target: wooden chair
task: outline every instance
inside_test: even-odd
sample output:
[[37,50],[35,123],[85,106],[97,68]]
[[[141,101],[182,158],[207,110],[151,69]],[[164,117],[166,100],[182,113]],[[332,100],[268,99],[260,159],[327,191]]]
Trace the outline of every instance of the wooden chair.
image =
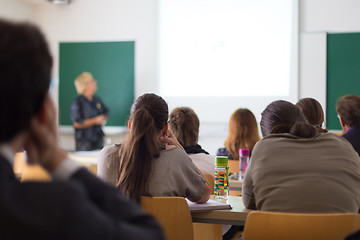
[[210,185],[211,191],[210,189],[210,194],[213,195],[214,193],[214,184],[215,186],[214,177],[210,174],[204,174],[202,175],[206,178]]
[[239,174],[239,160],[228,160],[228,164],[229,170],[228,168],[229,173],[235,173]]
[[310,240],[317,240],[321,239],[332,240],[337,240],[344,239],[347,235],[360,229],[360,215],[353,213],[323,214],[308,214],[286,213],[265,212],[257,211],[251,211],[247,217],[243,236],[243,240],[256,240],[260,239],[275,240],[286,240],[290,239],[295,240],[305,239]]
[[185,199],[181,197],[141,197],[141,205],[147,212],[155,217],[161,225],[163,227],[166,239],[173,240],[187,239],[191,240],[194,239],[193,232],[192,219],[187,203]]
[[[228,163],[229,168],[228,170],[229,174],[232,173],[240,174],[239,173],[239,160],[229,160]],[[242,195],[242,191],[238,190],[230,190],[229,193],[230,196],[240,196]]]
[[27,181],[50,181],[50,176],[48,172],[43,168],[39,165],[30,165],[26,163],[25,158],[25,154],[23,153],[16,153],[14,161],[14,169],[15,175],[20,177],[22,182]]

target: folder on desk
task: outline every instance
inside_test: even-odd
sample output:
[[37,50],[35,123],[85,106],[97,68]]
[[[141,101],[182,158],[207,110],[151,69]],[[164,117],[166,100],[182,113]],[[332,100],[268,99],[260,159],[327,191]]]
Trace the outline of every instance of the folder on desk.
[[213,210],[217,210],[230,209],[232,208],[230,204],[226,203],[225,203],[211,199],[210,199],[205,203],[200,204],[193,202],[192,202],[187,199],[186,198],[189,208],[190,212],[208,211]]

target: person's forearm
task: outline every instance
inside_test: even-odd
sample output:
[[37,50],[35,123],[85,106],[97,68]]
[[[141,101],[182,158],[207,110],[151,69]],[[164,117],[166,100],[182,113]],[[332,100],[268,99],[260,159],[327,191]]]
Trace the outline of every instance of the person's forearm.
[[197,203],[205,203],[209,200],[210,196],[210,186],[208,182],[206,181],[204,185],[204,191],[203,195],[202,195],[200,200],[197,201]]
[[83,123],[81,124],[77,122],[73,122],[73,126],[77,129],[82,129],[90,127],[94,125],[98,125],[96,119],[97,118],[92,118],[88,119],[85,119]]

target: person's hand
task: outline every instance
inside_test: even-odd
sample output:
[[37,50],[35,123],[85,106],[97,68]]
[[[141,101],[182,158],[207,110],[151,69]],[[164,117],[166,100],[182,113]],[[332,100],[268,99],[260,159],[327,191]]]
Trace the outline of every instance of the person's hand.
[[26,151],[28,163],[33,164],[38,164],[42,165],[45,169],[51,172],[55,170],[67,157],[66,153],[59,148],[57,139],[56,116],[56,111],[52,101],[48,95],[38,114],[33,117],[30,122],[29,131],[24,147]]
[[181,144],[180,144],[175,136],[170,129],[168,129],[166,134],[164,136],[160,136],[160,141],[165,145],[173,145],[178,146],[183,150],[185,151]]
[[105,122],[106,124],[107,116],[103,114],[102,114],[100,115],[99,115],[94,118],[96,125],[104,125]]

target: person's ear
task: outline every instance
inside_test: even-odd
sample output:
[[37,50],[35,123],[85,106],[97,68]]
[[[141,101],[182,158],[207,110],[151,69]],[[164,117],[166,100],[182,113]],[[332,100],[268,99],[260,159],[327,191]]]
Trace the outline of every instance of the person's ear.
[[131,122],[132,121],[128,120],[128,128],[131,129]]
[[38,120],[39,122],[43,124],[48,122],[51,115],[52,114],[54,113],[54,107],[50,96],[48,95],[47,95],[42,103],[40,108],[35,116]]
[[345,127],[346,124],[345,123],[343,119],[341,119],[343,118],[339,116],[339,120],[342,128]]
[[161,136],[163,136],[167,134],[169,125],[167,122],[166,124],[162,130]]

